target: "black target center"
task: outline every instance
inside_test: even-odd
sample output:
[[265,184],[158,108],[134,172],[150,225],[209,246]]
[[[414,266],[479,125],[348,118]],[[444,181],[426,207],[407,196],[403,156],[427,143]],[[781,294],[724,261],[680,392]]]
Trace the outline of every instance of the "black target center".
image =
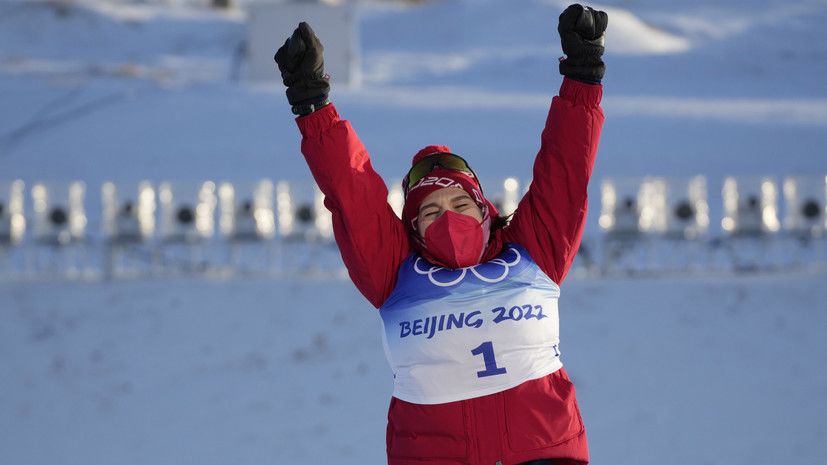
[[242,211],[246,214],[251,214],[253,210],[253,202],[249,200],[247,200],[243,202],[242,207]]
[[819,217],[821,212],[821,209],[819,205],[816,201],[812,199],[808,199],[803,205],[801,210],[804,217],[811,220],[815,219]]
[[176,217],[179,223],[187,225],[193,223],[194,219],[194,213],[192,208],[188,206],[181,206],[177,212]]
[[298,208],[296,215],[300,223],[309,223],[313,221],[314,217],[314,213],[313,208],[308,205],[303,205]]
[[677,206],[675,210],[675,214],[679,219],[683,220],[687,220],[691,219],[694,215],[694,209],[688,201],[684,201]]
[[64,209],[59,207],[57,207],[52,209],[49,215],[49,219],[52,224],[57,226],[61,226],[67,223],[68,219],[68,215]]

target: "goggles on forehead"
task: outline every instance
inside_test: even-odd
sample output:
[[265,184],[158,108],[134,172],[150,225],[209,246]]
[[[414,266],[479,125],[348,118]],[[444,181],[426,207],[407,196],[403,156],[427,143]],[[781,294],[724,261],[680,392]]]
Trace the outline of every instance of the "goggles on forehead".
[[466,173],[476,180],[477,177],[466,161],[461,157],[455,154],[443,152],[438,152],[424,156],[420,161],[413,165],[403,180],[403,185],[404,193],[406,197],[410,189],[414,186],[437,167],[441,167],[446,169]]

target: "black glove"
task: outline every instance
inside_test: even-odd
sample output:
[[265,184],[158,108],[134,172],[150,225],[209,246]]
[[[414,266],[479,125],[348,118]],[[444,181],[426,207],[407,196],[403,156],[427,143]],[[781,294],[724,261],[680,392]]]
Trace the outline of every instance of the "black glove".
[[559,18],[558,29],[565,58],[560,60],[559,69],[561,74],[579,81],[596,84],[601,83],[605,70],[605,65],[602,59],[604,48],[604,34],[608,21],[607,13],[577,4],[573,4],[566,8]]
[[323,46],[309,25],[305,22],[301,22],[283,46],[279,48],[274,57],[282,76],[283,82],[287,88],[286,92],[288,101],[293,107],[293,113],[301,115],[307,114],[326,104],[330,89],[329,78],[324,72]]

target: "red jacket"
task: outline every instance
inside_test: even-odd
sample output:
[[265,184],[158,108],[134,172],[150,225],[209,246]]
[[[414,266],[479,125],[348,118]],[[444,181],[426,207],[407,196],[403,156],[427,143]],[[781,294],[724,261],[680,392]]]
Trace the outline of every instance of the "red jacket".
[[[419,405],[392,398],[388,417],[387,440],[388,463],[392,465],[496,465],[509,465],[542,458],[566,458],[575,463],[588,463],[588,452],[584,428],[572,385],[565,371],[565,369],[496,394],[437,405]],[[587,186],[593,167],[604,117],[599,105],[603,87],[564,79],[559,96],[553,99],[534,166],[533,181],[508,226],[494,234],[489,246],[499,251],[506,241],[523,245],[541,269],[559,285],[567,274],[579,247],[587,212]],[[373,169],[367,152],[348,122],[340,119],[333,104],[297,120],[302,136],[302,151],[317,183],[325,195],[325,205],[332,213],[335,237],[348,272],[355,285],[374,306],[379,308],[395,287],[398,268],[412,250],[404,227],[387,202],[388,191],[383,181]]]

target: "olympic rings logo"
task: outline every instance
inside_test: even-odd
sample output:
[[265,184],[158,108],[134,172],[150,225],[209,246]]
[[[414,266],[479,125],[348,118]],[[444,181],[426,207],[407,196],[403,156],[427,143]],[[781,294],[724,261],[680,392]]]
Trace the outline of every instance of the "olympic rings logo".
[[[502,258],[496,258],[485,263],[455,270],[450,270],[443,267],[432,266],[426,270],[420,269],[419,263],[423,258],[417,257],[413,267],[416,273],[420,275],[427,275],[430,282],[435,285],[441,287],[450,287],[462,282],[467,275],[469,270],[478,279],[486,283],[497,283],[502,281],[508,276],[510,269],[521,261],[521,255],[518,250],[510,247],[507,252],[513,252],[515,258],[511,261],[507,261]],[[498,276],[491,278],[480,272],[482,271],[488,271],[499,266],[503,268]],[[458,276],[452,279],[445,281],[438,278],[458,272]]]

